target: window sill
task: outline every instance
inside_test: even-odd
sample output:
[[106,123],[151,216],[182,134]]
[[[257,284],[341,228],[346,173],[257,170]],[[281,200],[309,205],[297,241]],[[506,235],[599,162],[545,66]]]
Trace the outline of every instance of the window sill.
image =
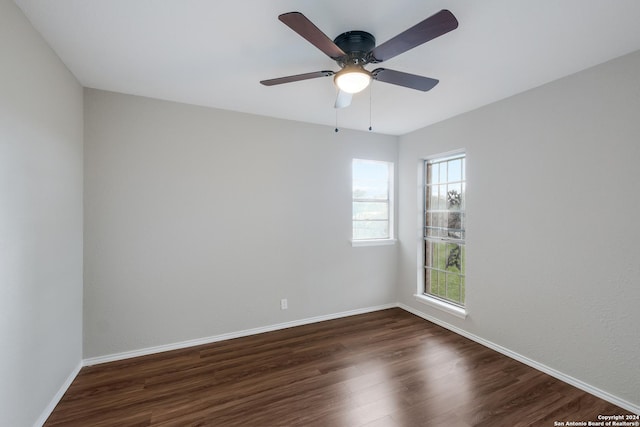
[[438,309],[453,315],[459,318],[464,319],[467,317],[467,313],[465,309],[453,305],[428,296],[419,294],[415,294],[414,297],[416,300],[422,303]]
[[351,246],[354,247],[378,246],[395,245],[397,241],[396,239],[373,239],[369,240],[351,240]]

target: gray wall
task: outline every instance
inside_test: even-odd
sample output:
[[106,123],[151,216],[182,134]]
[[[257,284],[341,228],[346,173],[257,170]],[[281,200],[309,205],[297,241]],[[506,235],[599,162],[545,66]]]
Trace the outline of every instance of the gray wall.
[[[351,248],[351,158],[356,157],[397,161],[397,138],[347,130],[336,133],[330,128],[88,89],[85,90],[85,260],[84,357],[88,358],[147,348],[317,316],[391,303],[395,297],[396,259],[394,246]],[[280,310],[280,298],[288,298],[289,310]]]
[[[398,300],[406,305],[640,406],[640,285],[639,237],[640,177],[640,51],[402,137],[400,141],[399,212],[400,231]],[[460,148],[466,149],[468,186],[467,293],[468,318],[464,321],[415,301],[417,272],[421,267],[418,169],[421,158]]]
[[79,367],[82,357],[82,132],[82,88],[32,27],[14,3],[8,0],[0,0],[0,189],[0,426],[27,426],[35,423],[68,378]]

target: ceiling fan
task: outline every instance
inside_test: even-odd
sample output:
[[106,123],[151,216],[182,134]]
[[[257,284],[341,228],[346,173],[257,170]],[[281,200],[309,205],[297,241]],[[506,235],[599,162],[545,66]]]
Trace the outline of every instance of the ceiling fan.
[[300,12],[291,12],[280,15],[278,19],[335,61],[342,69],[337,72],[325,70],[260,81],[262,85],[270,86],[322,77],[334,76],[334,81],[339,90],[334,108],[342,108],[350,105],[353,94],[364,90],[372,80],[380,81],[422,91],[427,91],[433,88],[439,81],[435,79],[384,68],[378,68],[372,71],[365,70],[364,66],[371,63],[376,64],[390,59],[411,49],[457,28],[459,22],[449,10],[442,10],[376,47],[374,35],[364,31],[350,31],[340,34],[333,41]]

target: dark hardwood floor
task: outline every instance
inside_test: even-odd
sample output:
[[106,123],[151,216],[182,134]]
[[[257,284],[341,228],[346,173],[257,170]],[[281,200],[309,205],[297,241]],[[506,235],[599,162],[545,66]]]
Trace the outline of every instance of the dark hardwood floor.
[[554,426],[555,421],[596,421],[598,414],[631,414],[620,408],[400,309],[392,309],[169,352],[83,368],[48,420],[45,426],[257,426],[358,426],[377,427],[400,426]]

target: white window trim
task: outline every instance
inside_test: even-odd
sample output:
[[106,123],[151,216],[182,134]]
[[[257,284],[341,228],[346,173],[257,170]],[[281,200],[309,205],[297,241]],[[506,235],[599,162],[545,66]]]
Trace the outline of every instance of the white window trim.
[[382,246],[393,245],[397,244],[397,239],[393,238],[389,238],[385,239],[373,239],[351,240],[350,242],[352,247]]
[[465,320],[468,314],[466,305],[461,307],[454,304],[437,298],[424,293],[425,282],[424,255],[424,210],[425,206],[424,199],[424,177],[426,172],[424,168],[426,163],[433,160],[437,160],[446,159],[462,155],[466,157],[466,149],[459,149],[437,155],[430,156],[422,159],[419,164],[419,173],[418,178],[420,183],[419,200],[422,200],[421,206],[420,237],[420,242],[418,252],[418,273],[417,292],[413,297],[419,302],[455,316]]
[[455,316],[462,319],[466,319],[468,314],[466,308],[459,307],[447,302],[438,299],[425,294],[415,294],[414,297],[417,301],[435,308]]

